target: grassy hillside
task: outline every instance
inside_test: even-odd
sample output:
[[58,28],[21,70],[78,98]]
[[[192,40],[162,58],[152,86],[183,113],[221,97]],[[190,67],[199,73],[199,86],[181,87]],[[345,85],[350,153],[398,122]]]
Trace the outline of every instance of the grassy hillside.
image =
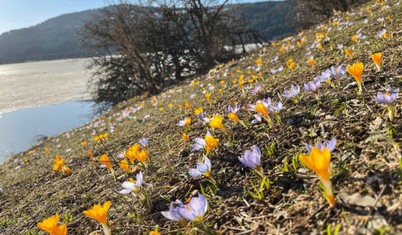
[[[26,152],[14,156],[0,166],[0,234],[43,234],[36,224],[57,213],[61,216],[58,224],[65,224],[69,234],[88,234],[95,231],[101,233],[102,224],[82,213],[97,204],[103,205],[107,201],[111,202],[107,215],[108,224],[114,234],[146,234],[158,227],[160,234],[186,234],[185,224],[192,234],[310,234],[314,233],[349,234],[402,234],[402,181],[400,96],[392,103],[396,108],[394,121],[390,121],[385,107],[372,97],[379,92],[385,92],[388,87],[401,88],[401,23],[399,1],[389,0],[382,7],[376,0],[277,43],[273,46],[245,55],[242,59],[218,66],[207,74],[171,88],[154,97],[136,97],[112,109],[105,115],[84,126],[48,139]],[[208,202],[208,208],[201,221],[178,224],[165,218],[160,212],[168,211],[172,201],[178,199],[185,203],[191,199],[191,207],[180,208],[185,212],[190,211],[199,200],[197,192],[203,192]],[[361,94],[357,94],[357,82],[347,71],[340,79],[330,78],[331,83],[321,82],[318,94],[303,89],[303,84],[313,80],[332,66],[349,66],[359,62],[364,64],[362,75],[363,89]],[[214,149],[213,141],[207,140],[212,167],[210,175],[193,177],[188,174],[203,157],[207,149],[191,150],[197,138],[205,138],[208,132],[219,141]],[[309,167],[315,169],[325,181],[328,170],[325,160],[330,161],[330,180],[333,186],[335,207],[331,208],[320,190],[319,178]],[[254,145],[261,149],[261,164],[255,170],[243,165],[238,159],[248,150],[252,150]],[[143,185],[130,194],[120,195],[124,183],[140,172],[144,173]],[[224,129],[209,127],[217,121],[204,124],[196,114],[201,106],[210,117],[221,114]],[[270,97],[277,106],[268,106],[275,111],[254,123],[256,110],[265,113],[262,100]],[[312,148],[310,157],[302,157],[308,154],[305,144],[327,141],[336,138],[334,150],[328,145],[324,148]],[[301,85],[297,104],[281,95],[292,85]],[[236,114],[242,123],[228,119],[227,109],[228,105],[241,108]],[[381,72],[376,68],[371,55],[378,52],[382,54]],[[99,160],[105,160],[104,154],[108,156],[116,177]],[[55,156],[59,154],[71,171],[69,175],[65,174],[61,163]],[[148,138],[147,147],[134,146],[143,138]],[[317,164],[316,168],[310,163],[300,160],[314,158]],[[121,162],[135,156],[134,164]],[[314,56],[314,68],[307,60]],[[384,28],[388,34],[380,33],[381,38],[376,37]],[[345,49],[351,50],[353,57],[346,54]],[[131,173],[126,172],[121,166],[128,167]],[[279,111],[278,101],[284,106]],[[183,137],[183,132],[188,136],[188,142]],[[259,104],[254,108],[248,105]]]

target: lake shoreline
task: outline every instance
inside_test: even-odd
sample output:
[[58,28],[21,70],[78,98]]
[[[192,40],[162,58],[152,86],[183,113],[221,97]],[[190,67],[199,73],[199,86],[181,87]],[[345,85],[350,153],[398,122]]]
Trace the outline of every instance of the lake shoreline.
[[0,123],[0,128],[2,131],[0,134],[0,162],[4,161],[13,155],[17,155],[28,150],[39,143],[37,139],[38,137],[55,136],[63,132],[73,129],[86,124],[95,117],[95,102],[83,100],[81,101],[68,101],[56,104],[36,106],[12,111],[1,114]]

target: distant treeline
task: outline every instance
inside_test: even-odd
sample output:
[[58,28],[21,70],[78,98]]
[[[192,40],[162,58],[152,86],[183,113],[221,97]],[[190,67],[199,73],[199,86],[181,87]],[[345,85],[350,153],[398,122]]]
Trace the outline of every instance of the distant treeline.
[[[96,14],[99,10],[89,10],[81,12],[62,15],[48,20],[35,26],[18,30],[14,30],[0,35],[0,64],[13,63],[32,61],[58,59],[83,57],[92,56],[79,46],[79,37],[77,33],[81,28],[86,20],[90,19],[91,15]],[[289,17],[294,9],[294,4],[289,4],[289,2],[258,2],[244,4],[238,11],[239,16],[244,15],[249,24],[247,29],[257,32],[263,38],[267,40],[271,40],[292,34],[295,32]]]

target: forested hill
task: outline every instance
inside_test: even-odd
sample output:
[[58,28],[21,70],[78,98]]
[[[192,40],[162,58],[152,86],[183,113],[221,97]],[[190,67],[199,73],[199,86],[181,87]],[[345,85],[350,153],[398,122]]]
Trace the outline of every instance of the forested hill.
[[81,57],[85,55],[85,50],[79,47],[78,42],[79,38],[76,33],[82,26],[84,21],[98,10],[88,10],[81,12],[61,15],[34,26],[4,33],[0,37],[0,64],[40,60],[46,60],[68,58]]
[[263,2],[249,3],[243,4],[239,10],[240,14],[244,14],[248,23],[248,29],[253,30],[257,32],[263,37],[268,40],[277,40],[284,37],[284,36],[288,36],[296,32],[292,25],[292,21],[294,13],[295,6],[289,2],[285,1],[279,2]]
[[[0,64],[24,62],[29,61],[45,60],[82,57],[87,56],[85,49],[79,47],[78,42],[79,38],[77,32],[83,25],[84,21],[88,19],[100,10],[88,10],[80,12],[62,15],[48,20],[40,24],[27,28],[7,32],[0,35]],[[267,39],[271,39],[278,38],[292,34],[294,30],[286,20],[286,17],[293,7],[288,2],[259,2],[244,4],[239,10],[239,14],[244,13],[249,23],[249,29],[254,30],[258,32]]]

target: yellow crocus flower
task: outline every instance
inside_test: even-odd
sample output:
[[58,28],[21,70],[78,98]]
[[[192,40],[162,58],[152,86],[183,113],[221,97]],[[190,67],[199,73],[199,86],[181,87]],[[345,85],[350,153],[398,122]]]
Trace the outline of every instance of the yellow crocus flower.
[[59,215],[57,214],[53,216],[44,220],[43,221],[38,223],[37,226],[41,229],[47,232],[52,235],[66,235],[67,233],[67,229],[66,225],[62,225],[58,226],[57,225],[59,219]]
[[326,195],[329,203],[331,207],[335,207],[335,202],[332,190],[332,186],[331,182],[329,178],[329,166],[331,155],[329,150],[325,147],[322,150],[316,147],[313,147],[309,155],[307,156],[303,154],[299,155],[300,160],[310,169],[316,173],[319,176],[322,183],[326,190],[327,195]]

